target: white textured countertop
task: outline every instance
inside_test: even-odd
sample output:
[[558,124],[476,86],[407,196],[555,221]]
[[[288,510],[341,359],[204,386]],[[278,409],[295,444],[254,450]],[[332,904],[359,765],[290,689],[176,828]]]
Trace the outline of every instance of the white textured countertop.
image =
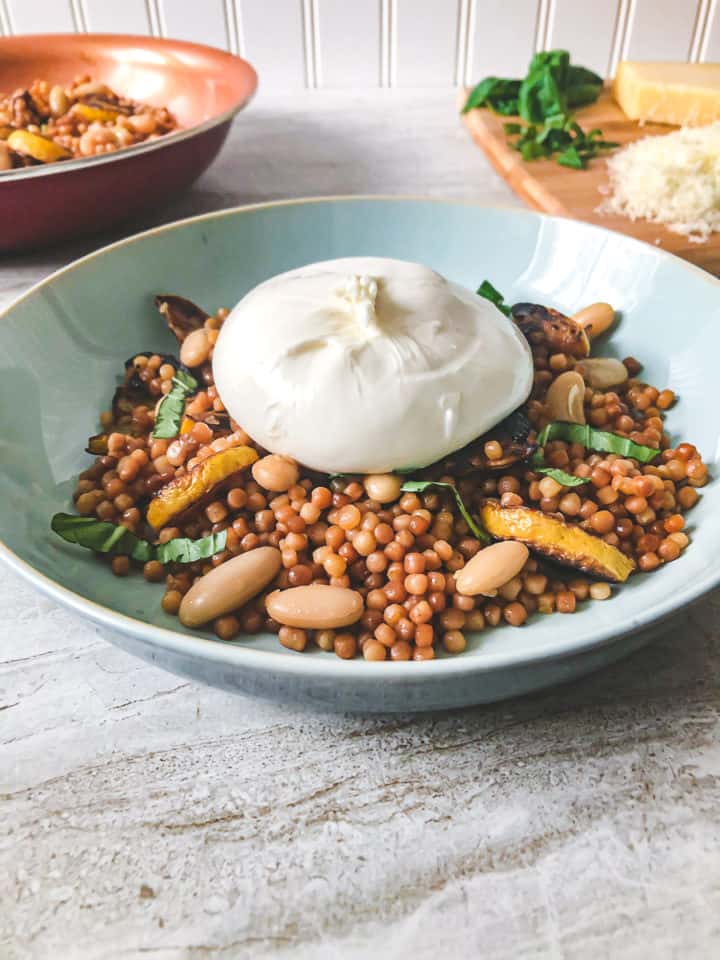
[[[693,609],[674,634],[596,676],[536,697],[433,717],[355,718],[314,714],[209,690],[153,668],[104,642],[91,625],[47,600],[3,566],[0,589],[0,956],[4,960],[69,960],[251,958],[434,960],[564,958],[710,958],[720,954],[720,592]],[[517,203],[466,138],[447,93],[383,91],[372,94],[312,93],[299,98],[259,98],[241,118],[214,169],[168,211],[124,232],[202,211],[278,197],[347,193],[408,193]],[[116,235],[0,263],[0,305],[75,256]]]

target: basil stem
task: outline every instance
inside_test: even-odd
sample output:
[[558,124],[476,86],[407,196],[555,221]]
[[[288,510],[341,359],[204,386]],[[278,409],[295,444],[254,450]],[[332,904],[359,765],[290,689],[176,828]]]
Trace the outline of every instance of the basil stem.
[[178,538],[156,545],[139,538],[125,527],[87,517],[57,512],[51,519],[51,529],[67,542],[74,543],[99,553],[128,556],[143,563],[156,559],[162,563],[189,563],[209,558],[225,549],[227,538],[227,530],[200,539]]
[[660,454],[661,450],[638,444],[628,438],[611,433],[597,430],[588,425],[556,421],[545,426],[537,438],[537,444],[541,447],[551,440],[561,440],[571,443],[580,443],[587,449],[613,453],[626,457],[630,457],[644,463],[649,463]]
[[460,513],[471,531],[476,538],[485,543],[490,543],[490,537],[487,533],[473,518],[470,514],[455,486],[445,482],[431,480],[429,481],[406,481],[400,489],[404,492],[412,492],[417,493],[422,492],[431,487],[436,487],[448,489],[452,493]]
[[548,467],[539,467],[533,466],[533,471],[550,477],[563,486],[568,487],[576,487],[586,484],[588,480],[568,473],[558,468]]
[[173,386],[171,390],[161,401],[157,411],[154,430],[153,428],[152,439],[169,439],[177,437],[180,431],[186,398],[198,389],[198,383],[193,377],[179,369],[173,378]]
[[540,451],[536,450],[530,461],[531,467],[534,472],[549,476],[557,482],[566,487],[574,487],[586,484],[589,480],[572,475],[561,469],[552,467],[546,465],[544,458]]

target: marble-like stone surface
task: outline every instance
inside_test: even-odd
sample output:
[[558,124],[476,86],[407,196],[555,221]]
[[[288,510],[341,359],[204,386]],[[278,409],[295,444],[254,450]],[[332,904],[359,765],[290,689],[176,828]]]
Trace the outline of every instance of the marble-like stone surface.
[[[203,960],[213,958],[460,960],[710,958],[720,954],[720,592],[696,606],[673,632],[632,657],[585,680],[534,697],[445,715],[383,718],[329,716],[225,695],[162,672],[103,642],[92,626],[49,601],[3,566],[0,591],[0,952],[1,960]],[[142,226],[229,205],[283,196],[364,192],[425,194],[516,203],[463,134],[450,97],[440,92],[384,91],[371,94],[313,93],[288,100],[262,97],[240,118],[218,163],[189,194]],[[97,243],[97,239],[0,263],[0,304]]]

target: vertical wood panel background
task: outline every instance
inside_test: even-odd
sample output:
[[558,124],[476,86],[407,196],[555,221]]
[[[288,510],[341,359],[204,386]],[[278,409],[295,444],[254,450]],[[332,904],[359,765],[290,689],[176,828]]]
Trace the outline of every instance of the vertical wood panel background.
[[620,5],[618,0],[554,0],[550,8],[545,45],[548,48],[558,47],[570,50],[574,61],[590,68],[604,76],[609,73],[614,40]]
[[694,0],[632,0],[628,36],[624,51],[625,58],[639,60],[687,60],[690,56],[699,3]]
[[95,32],[108,32],[146,34],[150,32],[150,22],[146,0],[123,0],[119,2],[104,0],[80,0],[80,5],[84,18],[84,24],[88,31]]
[[519,76],[524,72],[536,48],[536,36],[538,17],[538,0],[516,0],[512,3],[502,0],[471,0],[467,63],[464,74],[466,83],[470,83],[484,75]]
[[488,74],[520,76],[535,50],[561,46],[570,50],[574,60],[607,75],[613,72],[618,58],[720,61],[720,0],[0,0],[0,34],[88,31],[156,34],[202,42],[238,52],[254,63],[260,75],[262,89],[279,92],[305,87],[448,86],[471,82]]
[[76,29],[71,5],[69,0],[6,0],[7,8],[12,33],[72,32]]
[[230,45],[226,19],[226,9],[224,0],[196,0],[192,2],[185,0],[159,0],[160,23],[163,34],[171,37],[203,43],[227,49]]
[[700,50],[700,59],[710,61],[720,61],[720,4],[717,0],[713,0],[709,11],[703,44]]
[[314,0],[315,48],[317,82],[319,86],[378,86],[381,82],[381,0],[355,0],[351,3],[339,3],[335,0]]
[[240,54],[252,62],[259,74],[261,89],[295,89],[306,85],[306,59],[303,8],[303,0],[241,0],[236,7],[239,17]]
[[395,0],[392,4],[393,9],[391,42],[394,48],[392,84],[399,86],[450,86],[456,82],[457,66],[458,36],[460,27],[460,0]]

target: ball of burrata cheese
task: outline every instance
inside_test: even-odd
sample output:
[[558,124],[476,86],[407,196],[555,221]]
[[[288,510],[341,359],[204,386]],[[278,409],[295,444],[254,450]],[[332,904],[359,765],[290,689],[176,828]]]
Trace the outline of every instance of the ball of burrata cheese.
[[219,394],[231,417],[264,449],[292,457],[305,466],[325,473],[373,473],[423,467],[452,453],[493,427],[528,398],[534,378],[530,346],[515,324],[488,301],[421,264],[377,257],[354,257],[315,263],[275,276],[254,288],[237,304],[224,323],[215,346],[212,369]]

